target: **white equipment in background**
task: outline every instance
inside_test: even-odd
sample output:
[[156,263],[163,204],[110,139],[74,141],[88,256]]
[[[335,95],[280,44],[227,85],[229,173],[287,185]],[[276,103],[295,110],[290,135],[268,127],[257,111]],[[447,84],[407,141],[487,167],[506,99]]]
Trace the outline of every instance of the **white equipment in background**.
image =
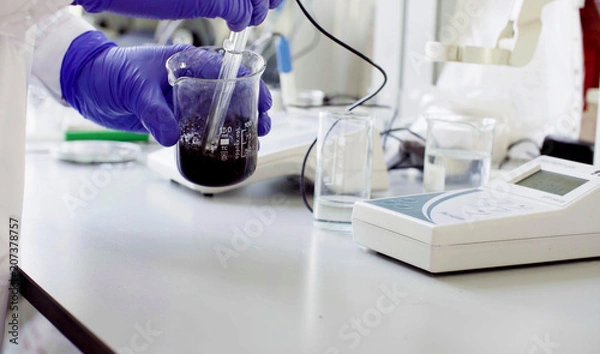
[[[272,130],[267,136],[259,138],[260,144],[257,167],[253,175],[241,183],[224,187],[208,187],[197,185],[183,178],[177,168],[175,148],[162,149],[148,155],[148,167],[164,177],[172,180],[186,187],[204,194],[216,194],[235,189],[260,181],[278,177],[299,176],[304,158],[309,147],[317,136],[318,122],[318,117],[312,114],[292,113],[281,113],[272,114]],[[386,191],[389,186],[389,179],[381,145],[381,140],[377,131],[373,138],[372,191]],[[313,149],[307,162],[306,175],[307,180],[313,181],[316,162],[316,153]]]
[[541,14],[545,5],[556,0],[521,0],[516,2],[513,12],[504,28],[500,33],[494,48],[488,48],[472,46],[463,46],[430,41],[426,45],[426,57],[430,60],[444,62],[460,62],[491,65],[523,66],[529,63],[534,55],[542,29]]
[[425,194],[379,199],[356,203],[353,214],[354,241],[373,250],[434,273],[526,264],[595,257],[600,256],[600,223],[598,219],[598,207],[600,203],[600,169],[589,165],[559,159],[547,156],[541,156],[502,176],[483,187],[449,192]]
[[511,2],[488,0],[456,0],[452,15],[445,13],[439,32],[440,42],[429,42],[425,47],[428,60],[443,62],[439,76],[432,91],[422,97],[422,114],[446,112],[487,116],[499,120],[495,138],[495,157],[506,150],[510,144],[523,139],[533,140],[540,146],[547,135],[556,135],[575,140],[579,135],[583,105],[583,53],[580,9],[585,3],[581,0],[515,0]]
[[[514,4],[510,18],[499,35],[495,47],[491,48],[472,46],[463,46],[432,41],[426,42],[426,56],[428,60],[440,62],[458,62],[491,65],[502,65],[520,67],[527,65],[532,59],[535,53],[542,29],[541,17],[543,8],[548,4],[557,0],[518,0]],[[600,153],[596,149],[594,156],[594,165],[600,166]],[[600,141],[600,125],[596,126],[596,142]],[[579,7],[583,7],[583,1],[573,0]]]

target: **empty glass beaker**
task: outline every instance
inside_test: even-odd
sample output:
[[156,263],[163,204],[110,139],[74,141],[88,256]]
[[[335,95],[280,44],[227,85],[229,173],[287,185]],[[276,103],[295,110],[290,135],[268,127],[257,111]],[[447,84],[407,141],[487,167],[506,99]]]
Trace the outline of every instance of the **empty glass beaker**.
[[235,79],[227,80],[228,85],[234,82],[235,86],[217,144],[209,149],[206,139],[212,118],[209,114],[215,90],[222,88],[225,80],[218,80],[218,68],[206,63],[207,57],[202,51],[211,51],[222,56],[225,50],[217,47],[202,47],[179,52],[168,59],[166,65],[170,83],[173,87],[173,103],[175,116],[179,123],[180,131],[180,138],[177,144],[177,162],[180,173],[189,181],[199,185],[214,187],[231,185],[241,182],[253,174],[256,168],[258,149],[258,134],[257,129],[259,88],[261,76],[265,69],[265,60],[259,55],[250,51],[243,51],[240,70],[241,76]]
[[423,182],[424,192],[435,192],[478,187],[486,183],[489,179],[494,133],[496,119],[461,115],[442,115],[432,115],[427,118],[428,130],[426,143]]

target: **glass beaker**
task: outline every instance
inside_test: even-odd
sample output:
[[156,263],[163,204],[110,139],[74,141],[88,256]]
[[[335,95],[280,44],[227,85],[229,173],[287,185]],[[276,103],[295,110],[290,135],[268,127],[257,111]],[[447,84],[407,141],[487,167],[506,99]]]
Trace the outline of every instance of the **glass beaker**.
[[372,115],[350,112],[321,112],[319,116],[319,127],[316,147],[317,151],[317,162],[315,178],[314,205],[313,216],[316,227],[343,232],[351,232],[351,221],[353,209],[355,202],[369,199],[371,194],[372,147],[373,121]]
[[206,138],[211,121],[209,114],[215,90],[223,85],[224,80],[217,80],[219,66],[207,62],[207,56],[203,51],[211,51],[223,56],[224,49],[216,47],[202,47],[184,51],[171,56],[166,63],[170,83],[173,87],[173,99],[174,113],[180,128],[180,138],[177,144],[177,165],[182,176],[195,184],[212,187],[227,186],[241,182],[253,174],[256,168],[258,149],[258,100],[260,80],[266,66],[263,57],[251,51],[243,51],[240,69],[242,76],[229,80],[227,84],[234,82],[235,86],[216,148],[207,149]]
[[424,192],[437,192],[478,187],[488,182],[490,171],[494,132],[496,124],[496,119],[461,115],[432,115],[427,118],[428,130],[426,142],[423,183]]

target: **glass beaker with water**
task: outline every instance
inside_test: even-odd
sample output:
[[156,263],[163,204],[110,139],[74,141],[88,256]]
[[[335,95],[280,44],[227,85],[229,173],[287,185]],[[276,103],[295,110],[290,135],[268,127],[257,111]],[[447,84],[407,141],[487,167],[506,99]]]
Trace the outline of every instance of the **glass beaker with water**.
[[477,187],[487,183],[489,178],[494,134],[496,119],[461,115],[432,115],[427,118],[428,130],[426,143],[423,182],[424,192],[438,192]]
[[316,225],[321,228],[345,232],[351,232],[351,221],[353,209],[355,202],[371,198],[371,182],[373,137],[373,116],[366,114],[351,112],[332,112],[324,111],[319,114],[319,127],[316,147],[317,153],[317,163],[315,175],[315,184],[313,216]]
[[241,182],[253,174],[256,168],[258,149],[258,134],[257,129],[259,88],[261,76],[265,69],[265,60],[259,55],[250,51],[243,51],[240,69],[242,76],[228,81],[233,82],[235,87],[215,146],[207,142],[208,131],[211,124],[210,110],[214,92],[223,86],[223,80],[217,79],[219,70],[212,70],[205,64],[206,56],[201,52],[207,50],[223,55],[224,49],[216,47],[205,47],[187,50],[176,54],[169,58],[166,64],[170,83],[173,87],[173,103],[175,116],[180,125],[180,138],[177,144],[177,162],[180,173],[189,181],[199,185],[214,187],[231,185]]

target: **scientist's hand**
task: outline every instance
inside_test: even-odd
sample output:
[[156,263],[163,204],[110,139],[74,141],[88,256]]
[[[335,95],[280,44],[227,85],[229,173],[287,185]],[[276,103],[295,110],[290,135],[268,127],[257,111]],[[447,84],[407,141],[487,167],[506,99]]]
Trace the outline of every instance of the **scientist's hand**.
[[107,11],[130,17],[142,17],[167,20],[168,19],[187,19],[200,17],[211,18],[219,17],[225,20],[232,31],[240,31],[250,25],[260,25],[266,17],[269,9],[273,9],[280,5],[282,0],[160,0],[74,0],[72,4],[82,6],[87,11],[93,13]]
[[[63,60],[60,76],[61,89],[64,99],[85,117],[107,128],[125,131],[143,133],[149,132],[161,145],[170,146],[176,143],[179,138],[179,126],[173,114],[172,89],[168,82],[165,62],[171,55],[193,47],[187,45],[130,47],[119,47],[114,43],[108,41],[103,33],[96,31],[89,31],[76,38],[71,44]],[[261,81],[258,109],[259,109],[258,132],[259,136],[267,134],[270,129],[271,122],[266,112],[270,109],[272,102],[270,94],[265,84]],[[205,72],[209,74],[218,73],[221,61],[206,57]]]

